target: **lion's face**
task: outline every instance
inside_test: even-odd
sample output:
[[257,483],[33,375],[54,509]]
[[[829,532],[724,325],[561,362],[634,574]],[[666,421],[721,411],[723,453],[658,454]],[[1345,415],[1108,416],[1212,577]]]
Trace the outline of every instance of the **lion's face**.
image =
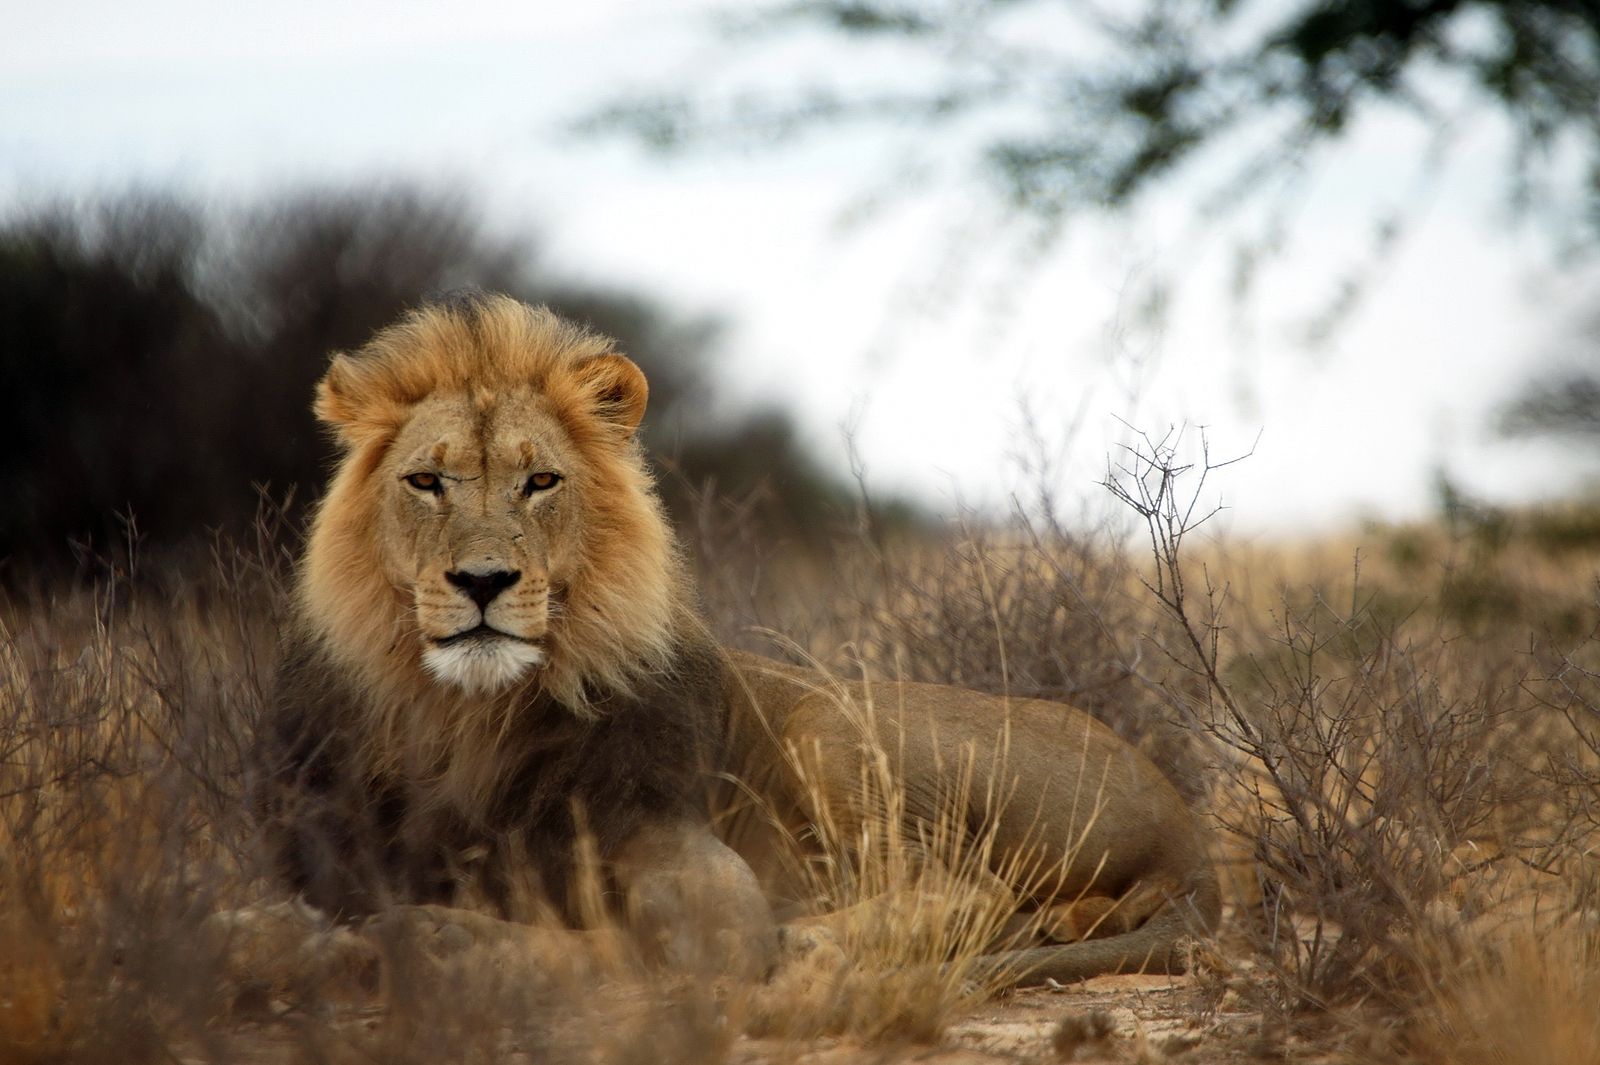
[[424,307],[381,333],[356,354],[337,356],[318,390],[317,412],[337,433],[346,453],[311,530],[300,583],[302,614],[338,658],[360,672],[382,705],[403,705],[426,695],[416,684],[459,696],[488,696],[531,680],[577,712],[586,713],[591,692],[624,691],[666,666],[686,599],[682,570],[636,437],[648,393],[642,373],[601,337],[509,299],[490,298],[464,313]]
[[569,580],[574,547],[582,538],[584,476],[572,443],[541,397],[525,390],[509,395],[435,395],[418,404],[378,473],[384,497],[378,537],[394,584],[411,594],[423,664],[438,680],[472,692],[495,691],[521,679],[546,662],[553,596],[558,603]]

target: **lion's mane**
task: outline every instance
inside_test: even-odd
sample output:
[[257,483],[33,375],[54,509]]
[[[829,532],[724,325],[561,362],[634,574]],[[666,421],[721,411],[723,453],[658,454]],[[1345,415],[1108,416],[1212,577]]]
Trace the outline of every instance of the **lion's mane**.
[[[300,570],[295,611],[267,721],[269,814],[281,866],[316,905],[348,915],[371,911],[386,898],[449,899],[465,855],[509,845],[544,862],[545,887],[558,894],[565,862],[580,831],[591,833],[602,854],[652,815],[682,816],[704,805],[699,773],[715,757],[723,722],[720,658],[706,633],[638,441],[607,422],[607,403],[628,401],[586,378],[586,361],[613,352],[610,340],[506,297],[474,297],[422,307],[333,364],[317,391],[316,411],[338,434],[345,453],[315,516]],[[414,405],[435,392],[463,391],[484,409],[500,392],[530,386],[542,394],[584,463],[585,510],[575,563],[552,608],[546,665],[503,693],[472,694],[443,687],[422,668],[409,595],[387,575],[376,533],[381,494],[376,472]]]
[[633,693],[642,678],[668,667],[675,638],[695,617],[687,578],[637,438],[621,438],[592,405],[581,368],[584,360],[613,351],[611,340],[508,297],[482,297],[423,307],[383,330],[353,356],[337,359],[317,391],[317,416],[338,427],[347,452],[316,515],[304,558],[299,614],[344,664],[359,674],[379,702],[425,697],[436,687],[420,667],[409,634],[409,604],[386,579],[373,537],[380,495],[373,473],[414,405],[434,392],[465,391],[490,404],[500,390],[531,385],[544,394],[583,458],[593,503],[585,523],[578,566],[564,591],[565,599],[538,684],[574,712],[587,713],[596,694]]

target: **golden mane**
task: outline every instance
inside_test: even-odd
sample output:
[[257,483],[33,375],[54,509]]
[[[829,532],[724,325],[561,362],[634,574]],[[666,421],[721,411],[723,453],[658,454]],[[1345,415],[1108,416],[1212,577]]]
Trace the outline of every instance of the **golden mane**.
[[[634,430],[644,410],[644,379],[607,338],[505,296],[485,296],[414,310],[354,353],[337,355],[318,389],[314,412],[335,431],[345,453],[314,520],[300,576],[298,607],[301,619],[338,665],[351,672],[370,711],[382,717],[403,714],[412,725],[378,721],[379,732],[413,750],[419,737],[395,734],[427,729],[436,752],[452,757],[478,747],[478,763],[517,709],[541,690],[583,717],[611,694],[633,694],[643,679],[670,671],[679,635],[698,623],[681,561]],[[589,503],[564,604],[553,612],[548,662],[530,682],[481,698],[441,690],[421,668],[408,593],[385,568],[377,540],[381,485],[373,475],[416,404],[435,393],[465,393],[482,410],[504,392],[531,389],[543,395],[582,459]]]

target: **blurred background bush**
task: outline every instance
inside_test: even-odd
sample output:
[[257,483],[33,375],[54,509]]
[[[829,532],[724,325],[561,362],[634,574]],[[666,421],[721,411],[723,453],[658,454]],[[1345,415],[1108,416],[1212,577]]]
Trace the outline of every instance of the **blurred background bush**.
[[317,491],[333,453],[309,414],[312,390],[332,351],[351,349],[426,296],[465,286],[505,292],[551,307],[616,339],[648,375],[652,396],[645,441],[660,462],[663,491],[680,517],[709,496],[735,501],[760,525],[812,538],[853,505],[849,487],[804,452],[785,413],[770,408],[714,415],[707,378],[718,329],[716,320],[673,315],[638,294],[579,286],[540,266],[536,240],[491,233],[461,200],[396,186],[379,192],[310,188],[231,208],[197,205],[169,195],[141,193],[27,209],[0,222],[0,435],[12,469],[8,505],[0,509],[0,580],[84,568],[122,556],[134,538],[149,562],[187,550],[219,530],[236,533],[252,520],[263,500],[296,513]]

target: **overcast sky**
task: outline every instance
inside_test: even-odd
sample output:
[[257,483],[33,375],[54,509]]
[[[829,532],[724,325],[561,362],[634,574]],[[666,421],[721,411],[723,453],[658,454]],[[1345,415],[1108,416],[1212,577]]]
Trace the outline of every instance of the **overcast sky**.
[[[1440,467],[1470,488],[1511,502],[1566,490],[1589,471],[1552,447],[1499,443],[1486,428],[1493,405],[1525,378],[1600,285],[1594,273],[1558,269],[1537,236],[1504,223],[1502,141],[1489,123],[1464,137],[1456,165],[1421,197],[1427,210],[1355,313],[1326,345],[1308,351],[1297,337],[1367,246],[1374,213],[1415,187],[1413,130],[1397,119],[1368,122],[1316,178],[1288,254],[1242,312],[1226,295],[1223,239],[1203,239],[1181,190],[1132,220],[1085,220],[1054,253],[1023,269],[973,187],[947,186],[844,224],[903,146],[880,136],[847,136],[763,154],[709,153],[664,162],[616,140],[573,138],[564,124],[621,87],[673,83],[724,61],[704,0],[567,4],[359,2],[234,5],[186,0],[69,3],[13,5],[0,38],[0,204],[144,183],[235,199],[303,180],[414,180],[459,191],[497,228],[541,236],[547,264],[589,281],[635,287],[686,314],[716,313],[731,324],[721,365],[731,399],[789,405],[817,446],[842,461],[847,424],[874,484],[942,502],[995,503],[1030,480],[1017,466],[1030,416],[1066,499],[1090,498],[1125,421],[1154,430],[1179,421],[1208,425],[1218,454],[1259,443],[1254,456],[1218,480],[1237,529],[1323,528],[1358,516],[1422,514]],[[1177,304],[1160,338],[1131,327],[1130,291],[1159,269],[1185,275]],[[815,67],[834,60],[822,42],[800,38],[780,61]]]

